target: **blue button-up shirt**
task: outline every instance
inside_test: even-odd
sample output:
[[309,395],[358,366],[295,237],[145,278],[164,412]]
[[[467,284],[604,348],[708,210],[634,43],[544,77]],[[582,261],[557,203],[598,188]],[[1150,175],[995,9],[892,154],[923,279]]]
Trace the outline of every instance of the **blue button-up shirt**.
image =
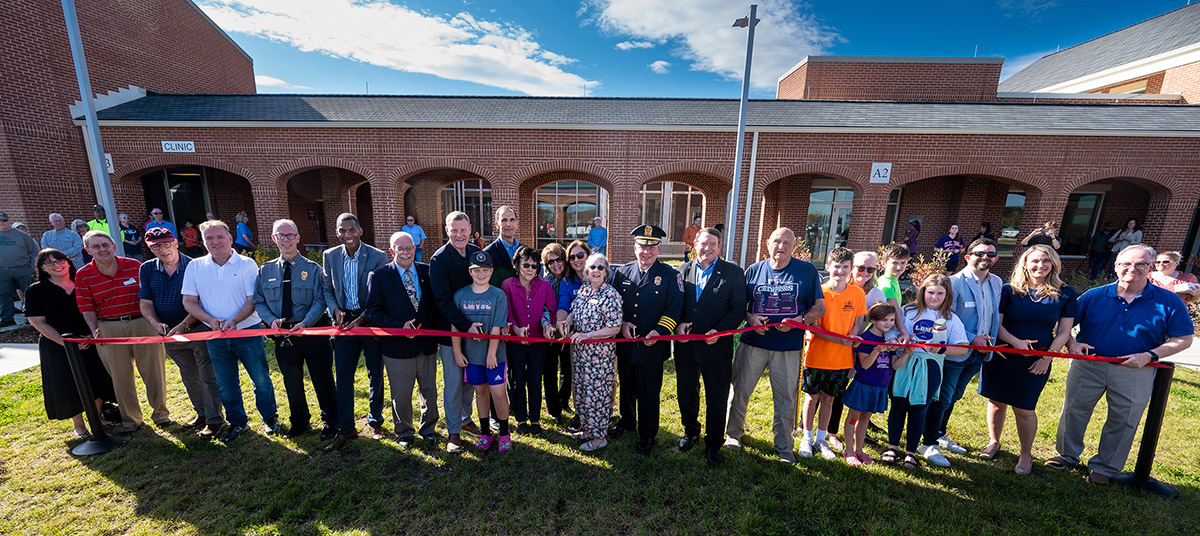
[[1096,355],[1116,357],[1148,351],[1160,346],[1170,337],[1190,336],[1194,334],[1194,328],[1185,304],[1177,294],[1147,282],[1145,290],[1132,301],[1127,302],[1118,295],[1115,283],[1091,289],[1078,298],[1078,314],[1076,320],[1081,328],[1075,340],[1094,346]]
[[594,227],[589,231],[588,238],[588,245],[592,248],[593,252],[605,253],[607,238],[607,229],[600,227]]
[[77,232],[69,228],[64,228],[62,231],[53,229],[45,232],[42,236],[40,245],[42,249],[51,248],[58,249],[71,258],[76,268],[80,268],[85,264],[83,254],[83,245],[81,237]]
[[515,237],[511,245],[504,240],[503,238],[499,238],[499,241],[505,249],[507,253],[509,260],[513,258],[518,248],[521,244]]
[[179,254],[179,263],[174,273],[170,275],[166,273],[162,261],[156,258],[142,264],[139,270],[140,287],[138,295],[139,299],[149,300],[153,302],[155,311],[161,322],[171,326],[177,325],[187,317],[188,313],[183,307],[182,298],[182,289],[185,271],[192,259],[184,254]]
[[346,304],[346,309],[352,311],[362,309],[359,303],[358,288],[358,268],[360,253],[363,251],[359,248],[353,257],[347,252],[343,261],[343,285]]
[[[716,266],[716,262],[715,260],[709,264],[708,268],[699,270],[696,273],[696,291],[695,293],[697,302],[698,302],[705,287]],[[697,263],[696,267],[700,267],[699,263]]]
[[427,238],[427,236],[422,227],[416,224],[404,225],[401,230],[411,235],[415,246],[419,247]]
[[145,224],[143,230],[147,231],[153,228],[160,227],[170,230],[177,239],[181,236],[178,232],[174,224],[165,220],[163,222],[159,223],[152,219]]

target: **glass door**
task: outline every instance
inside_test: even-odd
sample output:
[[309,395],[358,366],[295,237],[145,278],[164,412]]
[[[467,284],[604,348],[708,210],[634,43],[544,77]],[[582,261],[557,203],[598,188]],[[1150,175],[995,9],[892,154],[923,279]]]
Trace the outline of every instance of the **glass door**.
[[805,230],[802,237],[805,242],[805,246],[811,254],[811,261],[819,267],[824,265],[826,255],[830,248],[831,228],[836,190],[830,189],[814,189],[810,194],[810,200]]
[[843,202],[839,202],[834,204],[834,209],[833,213],[836,219],[831,227],[830,250],[834,247],[845,247],[848,241],[848,237],[851,223],[851,203]]

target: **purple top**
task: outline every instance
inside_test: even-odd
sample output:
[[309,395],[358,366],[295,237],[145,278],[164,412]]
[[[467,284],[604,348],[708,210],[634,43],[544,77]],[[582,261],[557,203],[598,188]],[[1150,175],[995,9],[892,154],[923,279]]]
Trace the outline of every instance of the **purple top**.
[[528,337],[543,337],[541,320],[548,311],[552,320],[557,313],[557,300],[553,289],[550,283],[543,279],[535,277],[532,281],[528,292],[521,284],[518,277],[511,277],[502,282],[502,289],[508,299],[508,322],[519,328],[529,327]]
[[[877,387],[887,387],[892,379],[893,373],[891,362],[894,356],[894,352],[888,351],[879,353],[874,364],[868,369],[862,368],[858,353],[870,353],[876,345],[866,344],[860,344],[855,349],[854,368],[856,372],[854,381]],[[879,336],[868,330],[860,335],[866,341],[885,342],[884,337]]]

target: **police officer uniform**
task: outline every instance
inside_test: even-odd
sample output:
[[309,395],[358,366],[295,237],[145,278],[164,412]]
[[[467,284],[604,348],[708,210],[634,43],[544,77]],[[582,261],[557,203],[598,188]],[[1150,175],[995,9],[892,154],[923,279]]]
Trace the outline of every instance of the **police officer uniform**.
[[[620,418],[612,432],[619,433],[627,429],[637,428],[639,435],[638,452],[649,453],[659,428],[660,398],[663,375],[663,363],[672,355],[669,341],[659,341],[648,347],[643,342],[617,344],[618,372],[620,387]],[[613,285],[622,297],[623,321],[634,324],[633,336],[643,338],[650,334],[669,335],[673,333],[683,309],[683,283],[681,274],[662,261],[657,261],[643,272],[636,260],[614,269]],[[643,225],[630,232],[637,244],[645,246],[657,246],[666,235],[662,229],[652,225]]]
[[[303,379],[306,362],[318,400],[323,426],[321,440],[331,439],[337,432],[336,390],[333,375],[333,355],[329,336],[273,336],[276,346],[275,352],[289,404],[291,428],[287,436],[297,436],[311,429],[310,414],[306,399]],[[281,257],[262,265],[255,285],[254,304],[255,310],[268,327],[277,319],[284,319],[280,327],[289,329],[302,321],[308,327],[328,325],[323,290],[323,274],[321,266],[297,253],[290,261]]]

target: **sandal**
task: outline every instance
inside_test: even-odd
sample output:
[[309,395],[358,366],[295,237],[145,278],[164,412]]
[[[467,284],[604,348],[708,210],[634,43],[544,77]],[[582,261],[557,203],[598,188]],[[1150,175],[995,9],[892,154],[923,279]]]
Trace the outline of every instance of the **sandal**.
[[906,469],[914,469],[918,467],[918,461],[913,454],[906,454],[902,466]]
[[845,463],[850,466],[857,467],[862,466],[863,462],[854,454],[849,454],[844,456]]
[[864,465],[868,465],[874,463],[874,459],[869,456],[864,452],[857,455],[859,460]]
[[882,461],[888,463],[895,463],[899,454],[898,450],[895,448],[889,448],[882,454],[881,459]]
[[579,447],[581,451],[590,452],[597,450],[604,447],[608,444],[605,438],[595,438],[583,444]]
[[485,435],[480,435],[474,446],[477,450],[481,451],[485,451],[489,450],[493,442],[493,436]]
[[979,456],[985,460],[992,460],[996,458],[1000,450],[1000,444],[997,442],[991,442],[980,451]]
[[513,449],[513,445],[510,435],[503,435],[499,436],[498,445],[498,453],[505,453]]

